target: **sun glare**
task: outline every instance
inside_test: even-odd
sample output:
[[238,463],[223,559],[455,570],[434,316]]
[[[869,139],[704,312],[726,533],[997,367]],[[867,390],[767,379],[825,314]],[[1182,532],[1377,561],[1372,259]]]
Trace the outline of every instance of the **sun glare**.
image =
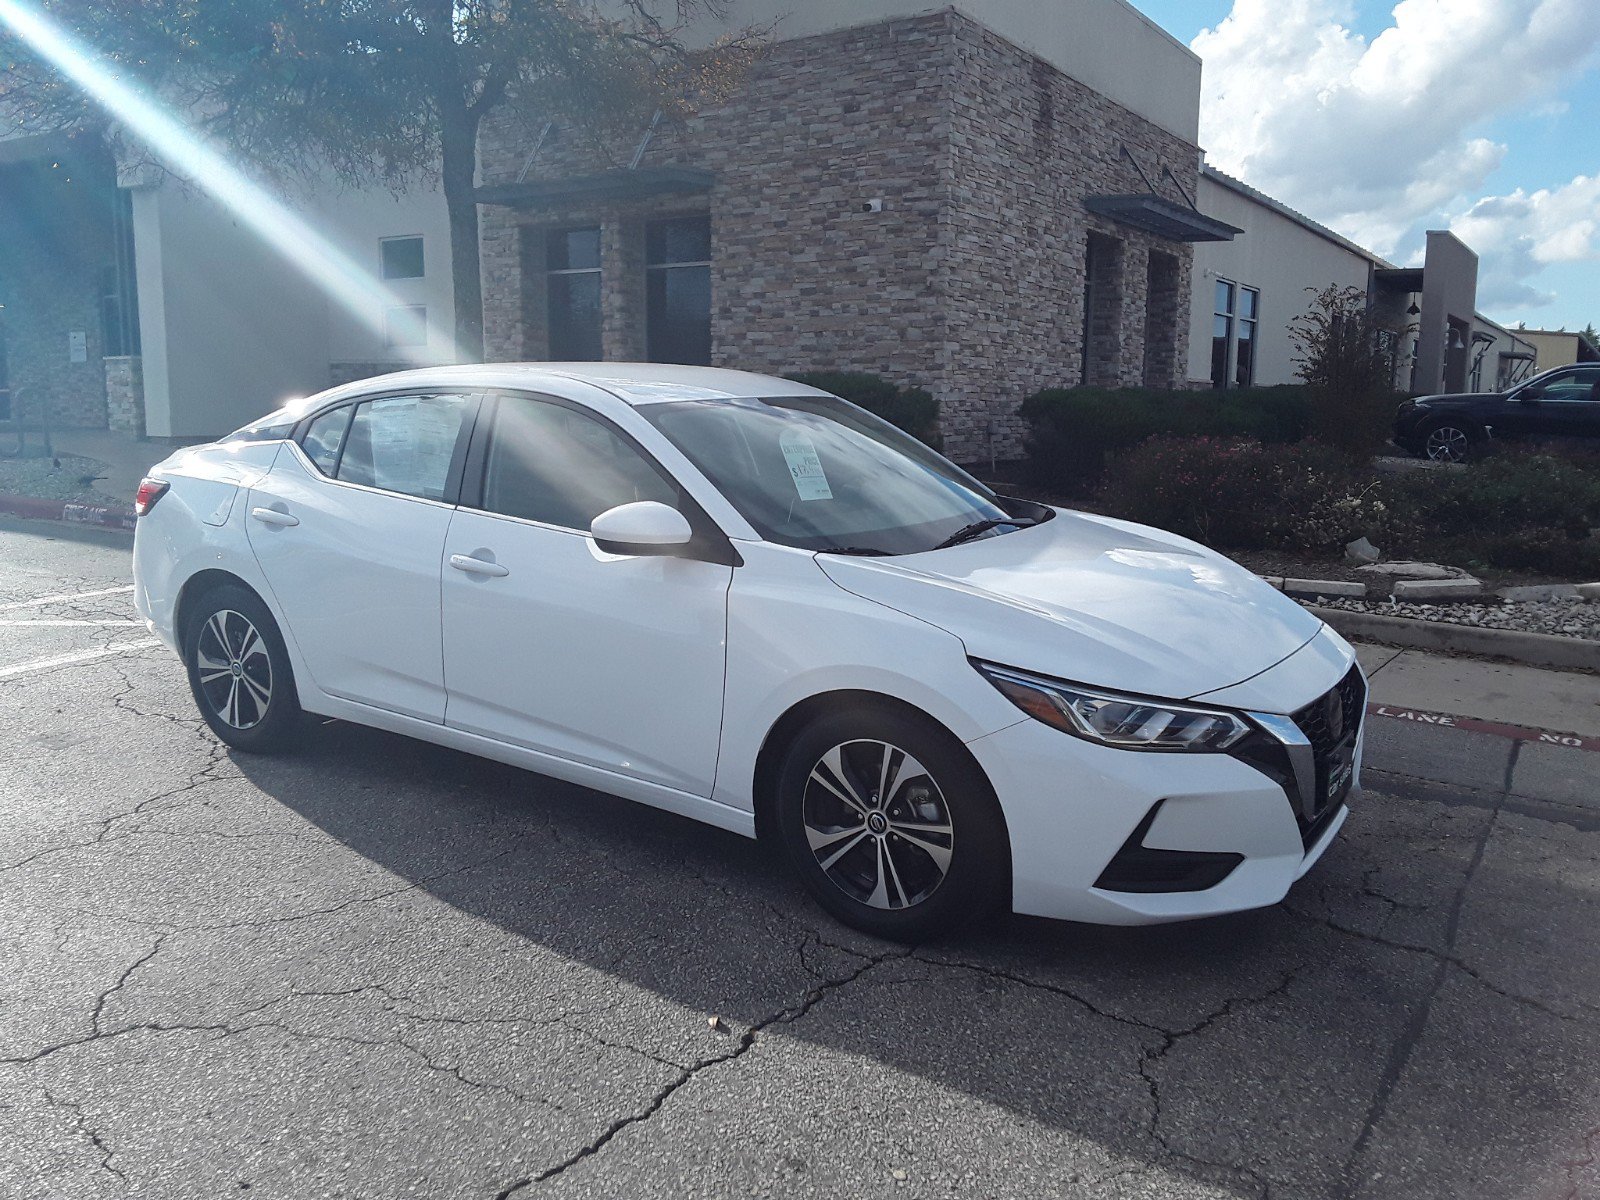
[[[0,21],[80,87],[163,162],[227,208],[355,318],[415,361],[438,361],[438,349],[429,354],[427,331],[421,327],[396,330],[396,320],[417,323],[412,308],[382,285],[378,278],[226,159],[224,155],[154,101],[130,87],[100,55],[80,44],[37,12],[15,0],[0,0]],[[450,361],[460,360],[448,332],[434,331],[435,345],[443,335]]]

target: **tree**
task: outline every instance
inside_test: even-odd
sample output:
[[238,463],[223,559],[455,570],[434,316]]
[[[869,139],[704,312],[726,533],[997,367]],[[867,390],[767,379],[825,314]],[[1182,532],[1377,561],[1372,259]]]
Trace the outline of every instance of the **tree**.
[[1307,288],[1312,297],[1307,311],[1290,322],[1290,338],[1298,353],[1298,375],[1307,384],[1311,411],[1310,436],[1355,454],[1369,454],[1380,448],[1388,434],[1388,422],[1404,338],[1410,329],[1385,321],[1373,308],[1364,289],[1331,285],[1321,290]]
[[[466,358],[482,357],[483,325],[475,180],[478,132],[489,114],[511,105],[535,118],[581,127],[599,139],[626,126],[637,129],[654,110],[677,115],[724,93],[748,64],[761,32],[746,29],[696,51],[686,41],[688,22],[699,16],[722,16],[719,0],[668,0],[670,15],[658,17],[649,0],[616,0],[604,9],[567,0],[43,0],[42,12],[181,112],[189,113],[242,158],[280,176],[330,171],[348,185],[402,191],[419,183],[439,184],[449,217],[457,345]],[[33,131],[110,125],[27,44],[0,26],[0,119]]]

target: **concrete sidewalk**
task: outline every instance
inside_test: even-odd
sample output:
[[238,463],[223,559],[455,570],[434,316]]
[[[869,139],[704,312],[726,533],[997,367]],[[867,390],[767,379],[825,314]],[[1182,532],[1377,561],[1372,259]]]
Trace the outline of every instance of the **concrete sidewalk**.
[[183,445],[198,444],[206,440],[201,438],[139,440],[126,434],[103,430],[67,429],[52,432],[52,442],[56,454],[69,454],[95,459],[105,464],[103,475],[97,486],[100,491],[131,504],[139,483],[150,467],[168,456]]
[[1600,738],[1600,676],[1565,672],[1358,643],[1356,649],[1370,680],[1370,700],[1375,704]]

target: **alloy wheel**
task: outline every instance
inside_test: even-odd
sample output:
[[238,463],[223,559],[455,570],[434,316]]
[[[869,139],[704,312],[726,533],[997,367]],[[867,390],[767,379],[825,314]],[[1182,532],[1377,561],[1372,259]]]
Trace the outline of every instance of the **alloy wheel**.
[[1469,439],[1465,431],[1453,426],[1441,426],[1429,432],[1425,444],[1425,455],[1429,460],[1444,462],[1461,462],[1467,458]]
[[208,618],[199,636],[196,653],[200,689],[217,716],[229,726],[241,730],[253,728],[263,720],[271,703],[273,683],[272,664],[266,643],[252,622],[242,614],[230,609],[219,609]]
[[877,909],[900,910],[920,904],[935,892],[948,874],[953,853],[954,831],[948,806],[940,787],[920,762],[899,747],[877,740],[858,740],[837,745],[821,756],[806,779],[802,822],[809,847],[824,875],[850,898]]

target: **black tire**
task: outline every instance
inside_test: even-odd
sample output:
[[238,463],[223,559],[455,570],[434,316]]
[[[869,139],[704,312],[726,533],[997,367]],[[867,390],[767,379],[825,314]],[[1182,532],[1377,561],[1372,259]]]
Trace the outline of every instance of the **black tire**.
[[244,587],[228,584],[207,592],[198,600],[185,630],[183,654],[192,693],[200,712],[213,732],[230,747],[248,753],[271,753],[285,749],[300,722],[301,713],[289,660],[277,624],[261,599]]
[[[787,748],[778,771],[773,823],[786,855],[805,887],[822,907],[843,923],[887,939],[911,943],[951,933],[973,919],[1010,906],[1010,846],[1003,816],[988,780],[957,739],[930,720],[886,706],[853,708],[824,716],[807,726]],[[840,767],[851,795],[867,803],[848,802],[827,781],[840,782]],[[876,798],[881,789],[890,792],[886,804]]]
[[1431,461],[1464,462],[1473,456],[1484,437],[1484,430],[1471,422],[1451,419],[1443,419],[1431,423],[1421,432],[1418,455]]

